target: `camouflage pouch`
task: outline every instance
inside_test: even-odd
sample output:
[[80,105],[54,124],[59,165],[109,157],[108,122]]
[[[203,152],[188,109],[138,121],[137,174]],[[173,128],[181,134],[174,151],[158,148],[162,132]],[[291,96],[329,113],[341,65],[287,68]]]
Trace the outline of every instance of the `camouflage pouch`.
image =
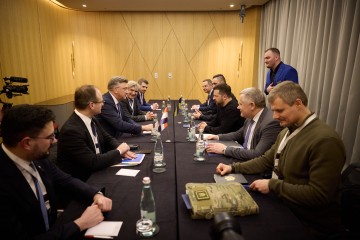
[[194,219],[209,219],[213,218],[215,213],[222,212],[227,212],[235,217],[237,215],[242,216],[256,214],[259,212],[259,207],[250,195],[240,183],[236,182],[230,182],[226,183],[186,183],[186,192],[189,197],[192,209],[191,217]]

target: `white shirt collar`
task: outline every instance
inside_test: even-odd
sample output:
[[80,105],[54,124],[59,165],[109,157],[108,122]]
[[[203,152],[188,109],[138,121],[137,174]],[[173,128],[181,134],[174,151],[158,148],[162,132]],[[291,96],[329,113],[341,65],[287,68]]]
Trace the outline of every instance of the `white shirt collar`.
[[76,114],[80,117],[85,124],[86,126],[90,126],[90,130],[91,128],[91,123],[92,119],[85,115],[81,113],[76,109],[74,110],[75,114]]
[[6,147],[4,144],[0,144],[2,145],[2,148],[9,158],[14,162],[15,162],[15,164],[22,167],[23,168],[28,169],[30,162],[23,159],[17,156],[8,149]]
[[112,94],[113,93],[109,92],[115,103],[116,106],[119,102]]
[[262,113],[264,109],[263,107],[252,119],[255,123],[257,123],[260,117],[260,116]]

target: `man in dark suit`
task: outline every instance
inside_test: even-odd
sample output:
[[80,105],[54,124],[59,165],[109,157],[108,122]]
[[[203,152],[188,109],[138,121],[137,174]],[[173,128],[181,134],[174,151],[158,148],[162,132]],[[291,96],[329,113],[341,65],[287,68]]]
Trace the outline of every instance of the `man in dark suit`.
[[159,105],[156,103],[150,104],[146,102],[145,97],[144,95],[148,88],[148,86],[149,82],[146,79],[142,78],[138,80],[138,83],[140,87],[139,89],[139,93],[137,97],[140,103],[140,109],[143,111],[150,111],[155,110],[159,108]]
[[128,91],[127,95],[125,99],[121,101],[121,106],[124,113],[126,117],[130,118],[136,122],[140,122],[153,120],[154,116],[154,115],[151,111],[145,112],[141,110],[140,109],[139,102],[137,98],[139,86],[137,85],[139,84],[134,81],[129,81],[128,84]]
[[[105,197],[96,189],[77,179],[73,178],[59,169],[47,158],[52,144],[56,143],[53,126],[55,117],[51,110],[39,106],[23,105],[18,105],[7,111],[4,116],[2,124],[3,143],[0,148],[0,230],[2,239],[69,239],[73,237],[80,237],[80,231],[96,225],[104,219],[102,211],[110,211],[112,207],[112,200]],[[66,193],[74,199],[86,202],[89,206],[78,219],[57,227],[52,227],[57,217],[57,195],[59,190]]]
[[58,164],[64,171],[84,181],[88,179],[92,172],[102,169],[115,164],[121,162],[122,157],[126,157],[133,158],[137,156],[134,153],[129,151],[129,146],[125,143],[120,144],[116,139],[112,137],[105,131],[94,117],[95,115],[100,114],[103,101],[104,103],[100,90],[91,85],[84,85],[75,90],[75,111],[69,118],[62,127],[59,135],[58,150]]
[[260,156],[272,146],[276,140],[277,136],[282,129],[278,121],[273,119],[272,115],[272,111],[266,108],[265,96],[258,88],[246,88],[240,92],[238,109],[241,111],[241,116],[246,118],[244,126],[237,131],[225,134],[213,135],[209,135],[207,139],[226,140],[236,141],[241,144],[245,148],[228,147],[220,143],[209,143],[206,149],[208,152],[220,154],[244,161]]
[[202,122],[198,125],[200,129],[204,129],[204,133],[218,134],[223,133],[227,133],[235,131],[242,127],[244,123],[245,119],[240,116],[240,112],[237,108],[238,104],[236,99],[232,98],[231,87],[226,84],[219,84],[214,87],[214,99],[217,105],[217,112],[216,117],[212,120],[208,122]]
[[289,80],[295,82],[293,83],[298,83],[298,75],[296,69],[289,65],[285,64],[281,61],[279,49],[275,48],[270,48],[265,51],[265,58],[264,56],[266,66],[269,70],[266,76],[266,83],[264,91],[266,95],[269,94],[272,89],[279,83],[283,81]]
[[101,110],[101,114],[98,115],[97,118],[102,126],[109,134],[118,139],[124,133],[128,133],[136,135],[140,135],[144,131],[151,131],[153,124],[140,125],[130,118],[126,116],[121,106],[120,101],[125,100],[126,96],[128,92],[128,80],[124,77],[120,76],[116,76],[111,78],[108,84],[108,92],[103,95],[104,103]]
[[201,111],[202,114],[214,114],[216,111],[216,106],[215,102],[213,98],[213,90],[212,81],[209,79],[204,79],[202,85],[203,91],[208,94],[207,100],[203,103],[199,105],[193,105],[191,109],[197,110]]

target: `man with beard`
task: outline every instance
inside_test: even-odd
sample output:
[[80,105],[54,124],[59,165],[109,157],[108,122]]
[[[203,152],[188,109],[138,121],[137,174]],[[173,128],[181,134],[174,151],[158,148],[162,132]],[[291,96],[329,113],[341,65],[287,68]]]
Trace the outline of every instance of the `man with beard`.
[[269,70],[266,76],[266,83],[264,91],[266,95],[268,95],[272,89],[274,87],[279,83],[283,81],[289,80],[295,82],[293,83],[298,83],[298,75],[296,69],[289,65],[285,64],[281,61],[280,55],[280,51],[276,48],[270,48],[265,51],[265,54],[264,59],[266,66]]
[[[67,239],[78,236],[82,230],[95,226],[104,219],[102,212],[110,211],[112,207],[111,199],[104,197],[98,190],[71,176],[61,171],[47,158],[51,145],[57,142],[53,126],[55,117],[51,110],[39,106],[19,105],[13,107],[5,113],[2,124],[3,143],[0,148],[0,230],[2,239]],[[52,228],[57,216],[57,191],[65,192],[74,199],[86,202],[89,206],[80,217],[64,225]]]
[[218,134],[222,134],[226,133],[233,132],[239,129],[243,126],[245,119],[240,116],[240,112],[237,108],[238,102],[237,104],[236,98],[232,98],[231,87],[226,84],[219,84],[214,87],[214,99],[216,103],[217,107],[217,113],[214,119],[208,122],[201,122],[199,125],[199,129],[204,129],[204,133]]

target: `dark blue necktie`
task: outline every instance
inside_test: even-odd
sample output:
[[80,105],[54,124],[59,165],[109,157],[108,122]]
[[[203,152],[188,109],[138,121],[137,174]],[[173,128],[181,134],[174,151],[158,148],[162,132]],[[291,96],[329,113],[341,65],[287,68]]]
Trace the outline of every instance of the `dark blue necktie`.
[[142,93],[138,93],[140,94],[140,100],[142,106],[144,102],[144,95]]
[[254,122],[255,121],[251,120],[246,133],[245,140],[243,145],[244,149],[247,149],[247,144],[249,140],[250,136],[251,129]]
[[118,115],[121,119],[122,118],[121,109],[121,104],[119,101],[117,104],[118,111]]
[[[47,231],[49,230],[49,224],[48,215],[44,199],[40,185],[37,178],[31,174],[33,180],[36,188],[37,196],[39,201],[42,214],[44,220],[46,232]],[[30,165],[34,170],[36,174],[36,170],[37,171],[34,164],[32,163]]]
[[209,107],[209,105],[211,98],[210,94],[208,94],[207,104]]

